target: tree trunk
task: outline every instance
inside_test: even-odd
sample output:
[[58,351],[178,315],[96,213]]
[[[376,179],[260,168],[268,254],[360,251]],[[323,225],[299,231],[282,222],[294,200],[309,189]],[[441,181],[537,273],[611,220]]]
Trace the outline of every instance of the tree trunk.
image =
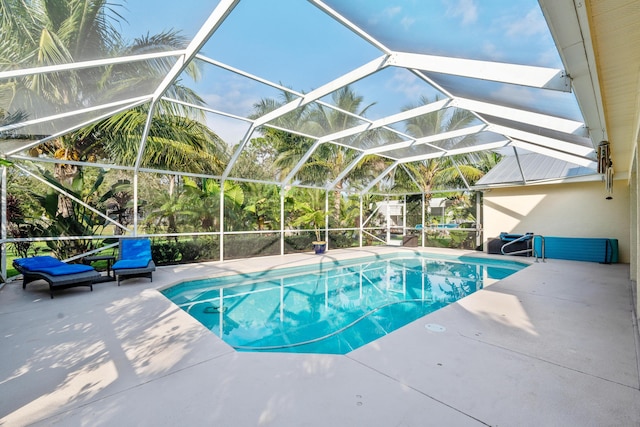
[[340,220],[340,212],[342,193],[341,195],[342,186],[341,182],[336,185],[334,189],[333,206],[333,214],[334,222],[333,227],[341,227]]
[[[80,173],[80,168],[76,165],[56,163],[54,167],[54,176],[65,188],[71,188],[74,180]],[[70,218],[74,217],[73,204],[71,199],[61,194],[58,198],[58,214],[65,218]],[[67,160],[75,160],[76,155],[71,148],[56,150],[55,157],[57,158]]]

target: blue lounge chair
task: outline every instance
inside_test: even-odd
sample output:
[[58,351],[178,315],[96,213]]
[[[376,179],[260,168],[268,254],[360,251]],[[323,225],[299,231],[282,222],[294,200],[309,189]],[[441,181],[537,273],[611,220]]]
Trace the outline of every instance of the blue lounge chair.
[[148,277],[152,282],[152,273],[156,268],[151,256],[151,245],[150,240],[145,238],[139,239],[120,239],[119,260],[111,267],[117,277],[118,287],[120,284],[121,280],[138,277]]
[[78,264],[68,264],[50,256],[36,256],[28,258],[20,258],[13,260],[13,265],[23,276],[23,290],[28,283],[38,280],[44,280],[49,283],[50,295],[53,300],[53,289],[64,289],[79,286],[88,286],[93,291],[92,283],[101,276],[95,269],[90,266]]

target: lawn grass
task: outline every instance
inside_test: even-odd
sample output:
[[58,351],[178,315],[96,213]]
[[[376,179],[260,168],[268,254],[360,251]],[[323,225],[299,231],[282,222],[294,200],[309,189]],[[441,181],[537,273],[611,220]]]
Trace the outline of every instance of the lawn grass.
[[[5,244],[6,252],[7,278],[11,277],[16,276],[20,274],[12,265],[13,260],[17,258],[21,258],[21,255],[18,254],[14,247],[10,244]],[[29,256],[33,256],[34,254],[41,255],[50,255],[51,253],[50,249],[47,247],[45,242],[36,242],[32,244],[32,248],[29,253]]]

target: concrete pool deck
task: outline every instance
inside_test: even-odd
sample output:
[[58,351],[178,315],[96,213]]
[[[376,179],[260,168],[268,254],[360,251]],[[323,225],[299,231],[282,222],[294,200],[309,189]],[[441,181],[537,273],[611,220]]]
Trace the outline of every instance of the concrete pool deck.
[[[628,264],[603,265],[595,263],[554,260],[534,264],[533,259],[507,258],[532,263],[528,268],[344,356],[277,353],[238,353],[156,291],[179,281],[224,273],[248,272],[315,262],[322,257],[307,253],[292,255],[163,267],[155,272],[152,284],[148,279],[100,283],[93,290],[78,288],[57,292],[51,301],[45,282],[21,288],[21,280],[8,283],[0,292],[0,329],[3,338],[0,353],[0,426],[153,426],[196,425],[239,426],[551,426],[640,426],[640,388],[637,327],[633,314]],[[384,247],[328,251],[324,259],[343,259],[412,249]],[[443,326],[443,332],[424,327],[428,324]],[[439,250],[450,255],[464,252]],[[475,251],[468,255],[488,256]]]

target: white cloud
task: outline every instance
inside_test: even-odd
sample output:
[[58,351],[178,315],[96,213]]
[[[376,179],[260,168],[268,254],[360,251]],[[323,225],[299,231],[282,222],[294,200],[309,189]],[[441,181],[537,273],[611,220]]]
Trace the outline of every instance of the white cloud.
[[[197,89],[207,106],[215,110],[243,117],[247,117],[252,114],[255,103],[259,102],[261,95],[256,91],[261,86],[240,76],[225,76],[225,78],[212,78],[199,82]],[[226,117],[211,113],[206,113],[206,124],[226,142],[231,145],[237,144],[244,136],[249,126],[247,122]]]
[[371,16],[368,20],[369,25],[378,25],[381,21],[386,22],[394,18],[402,12],[402,6],[392,6],[386,8],[380,12],[376,14]]
[[504,59],[504,53],[499,50],[498,49],[496,45],[491,42],[487,41],[485,41],[482,46],[482,50],[485,55],[492,60],[497,61]]
[[405,30],[408,30],[416,21],[416,19],[409,17],[403,17],[400,23]]
[[387,85],[387,87],[394,91],[406,95],[408,99],[415,99],[416,94],[424,91],[425,83],[417,77],[403,69],[395,69],[391,79]]
[[445,0],[445,4],[447,5],[447,10],[446,15],[457,18],[461,18],[463,25],[471,24],[477,21],[478,15],[478,9],[475,0]]
[[390,18],[395,16],[399,14],[402,10],[402,7],[400,6],[393,6],[395,7],[390,7],[385,9],[383,12],[384,15]]
[[546,23],[542,15],[539,10],[534,8],[527,13],[522,19],[511,21],[505,24],[506,30],[506,35],[509,37],[528,37],[546,33]]
[[218,110],[240,116],[246,117],[252,113],[254,104],[260,100],[256,95],[255,85],[243,78],[235,77],[221,81],[215,81],[212,85],[204,84],[204,87],[199,88],[203,98],[209,107]]
[[526,87],[522,87],[511,85],[500,85],[499,89],[496,90],[491,93],[492,97],[496,97],[498,99],[517,99],[521,101],[523,105],[531,104],[535,104],[535,96],[536,94],[532,88]]
[[545,51],[541,52],[539,56],[539,61],[536,63],[542,66],[553,67],[563,67],[557,51],[555,48],[550,48]]
[[207,113],[206,122],[209,127],[221,138],[229,145],[233,146],[239,143],[245,136],[250,125],[246,122],[241,121],[209,113]]

